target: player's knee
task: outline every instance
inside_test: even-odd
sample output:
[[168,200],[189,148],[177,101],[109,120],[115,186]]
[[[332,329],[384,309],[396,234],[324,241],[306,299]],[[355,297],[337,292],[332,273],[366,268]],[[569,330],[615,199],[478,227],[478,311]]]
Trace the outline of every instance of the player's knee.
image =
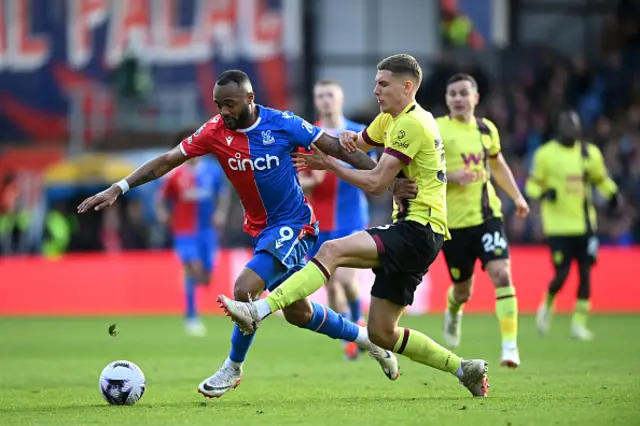
[[324,242],[319,249],[315,257],[322,262],[333,263],[340,255],[340,244],[334,240],[330,240]]
[[500,268],[496,268],[490,275],[491,280],[496,288],[507,287],[511,285],[511,277],[509,269],[510,268],[504,267]]
[[453,287],[453,294],[456,302],[461,303],[467,303],[471,299],[473,291],[472,279],[471,278],[463,282],[455,283]]
[[313,309],[310,305],[306,304],[293,304],[283,309],[283,313],[285,318],[287,322],[298,327],[304,327],[312,320],[313,314]]

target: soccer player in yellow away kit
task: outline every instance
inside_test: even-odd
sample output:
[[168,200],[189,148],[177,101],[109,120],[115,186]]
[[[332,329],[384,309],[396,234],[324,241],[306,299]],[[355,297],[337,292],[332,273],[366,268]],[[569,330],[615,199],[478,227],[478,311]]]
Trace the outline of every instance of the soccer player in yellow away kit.
[[458,379],[474,396],[485,397],[488,391],[487,364],[484,360],[464,360],[416,330],[398,327],[398,321],[405,308],[413,302],[414,292],[440,250],[443,242],[449,235],[446,224],[446,172],[443,147],[436,122],[431,114],[421,108],[415,101],[415,95],[422,77],[422,70],[414,58],[405,54],[398,54],[385,59],[378,64],[374,93],[382,111],[369,126],[360,133],[344,132],[339,136],[344,147],[351,151],[358,149],[369,151],[375,146],[385,146],[385,151],[374,170],[364,172],[343,167],[316,149],[313,154],[296,154],[297,166],[313,169],[325,169],[342,179],[370,193],[380,195],[398,174],[416,180],[419,190],[415,198],[405,200],[401,209],[395,204],[392,224],[361,231],[347,237],[323,243],[315,257],[300,271],[292,276],[266,298],[253,302],[238,302],[221,295],[218,299],[221,305],[240,327],[251,333],[265,317],[313,293],[323,286],[338,267],[372,268],[376,276],[371,292],[371,301],[368,326],[360,333],[367,333],[371,340],[382,347],[428,366],[454,374]]
[[444,323],[444,340],[450,348],[458,348],[461,338],[462,307],[471,297],[476,259],[480,260],[483,270],[487,271],[495,287],[496,301],[495,306],[502,338],[501,365],[513,368],[519,367],[520,359],[517,343],[518,309],[515,289],[512,285],[508,244],[502,220],[501,202],[490,179],[490,171],[494,180],[514,201],[519,217],[525,217],[529,212],[529,208],[514,179],[512,172],[502,156],[499,134],[494,124],[489,120],[474,116],[479,99],[476,80],[468,74],[456,74],[447,81],[446,101],[450,114],[436,119],[444,142],[447,170],[447,223],[453,239],[444,242],[443,252],[453,284],[448,291],[448,300]]
[[526,184],[526,194],[531,198],[541,200],[541,214],[543,231],[551,251],[555,274],[538,312],[536,320],[538,329],[544,335],[549,330],[555,297],[565,283],[573,259],[578,262],[579,282],[576,305],[571,327],[571,337],[582,340],[591,340],[594,334],[586,327],[590,303],[590,274],[592,266],[596,260],[598,241],[595,234],[596,224],[596,212],[593,201],[593,187],[595,186],[602,195],[609,199],[609,209],[615,209],[619,200],[617,186],[608,176],[600,150],[593,144],[580,140],[581,127],[578,115],[573,110],[561,113],[558,122],[559,138],[550,141],[538,148],[535,153],[531,172]]

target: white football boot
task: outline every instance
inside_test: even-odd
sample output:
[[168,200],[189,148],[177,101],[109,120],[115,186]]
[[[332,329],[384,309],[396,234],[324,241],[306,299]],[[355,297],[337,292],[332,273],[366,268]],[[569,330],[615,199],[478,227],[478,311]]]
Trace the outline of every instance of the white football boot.
[[203,337],[207,335],[207,330],[200,318],[193,318],[195,319],[190,319],[186,321],[185,326],[185,333],[190,336],[197,337]]
[[517,368],[520,364],[520,360],[519,351],[517,345],[503,345],[501,358],[500,365],[508,368],[513,369]]
[[460,311],[455,315],[451,313],[447,308],[444,316],[444,331],[443,335],[445,344],[448,348],[455,349],[460,346],[461,338],[461,331],[462,311]]
[[208,398],[218,398],[228,391],[236,388],[240,384],[242,377],[242,369],[241,367],[237,369],[228,365],[223,365],[215,374],[202,382],[198,387],[198,392]]
[[488,363],[483,360],[463,360],[461,365],[463,372],[463,376],[460,380],[460,384],[468,389],[474,397],[487,397],[489,385],[487,373],[488,369]]
[[390,351],[377,347],[378,348],[369,351],[370,356],[379,363],[386,377],[393,381],[397,380],[400,376],[399,369],[399,363],[396,355]]
[[584,326],[576,323],[572,323],[571,328],[571,337],[578,340],[587,341],[593,340],[594,336],[593,332],[592,332]]
[[549,331],[551,322],[552,312],[551,310],[544,301],[540,306],[537,312],[536,319],[536,323],[538,331],[541,335],[547,335]]
[[243,302],[230,299],[224,295],[220,295],[217,299],[220,307],[224,310],[225,314],[233,320],[239,328],[242,333],[246,335],[251,334],[257,329],[262,320],[260,318],[256,306],[251,302]]

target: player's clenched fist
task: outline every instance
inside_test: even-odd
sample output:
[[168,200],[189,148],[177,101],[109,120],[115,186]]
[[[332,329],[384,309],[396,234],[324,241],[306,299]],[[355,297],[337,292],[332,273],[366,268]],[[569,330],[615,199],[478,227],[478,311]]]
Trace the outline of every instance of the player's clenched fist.
[[115,184],[109,188],[98,193],[86,199],[79,205],[77,209],[78,213],[83,213],[91,209],[95,209],[97,211],[101,210],[114,204],[117,199],[122,192],[121,188]]
[[358,133],[353,131],[345,130],[339,134],[339,139],[342,146],[347,152],[355,152],[358,148]]

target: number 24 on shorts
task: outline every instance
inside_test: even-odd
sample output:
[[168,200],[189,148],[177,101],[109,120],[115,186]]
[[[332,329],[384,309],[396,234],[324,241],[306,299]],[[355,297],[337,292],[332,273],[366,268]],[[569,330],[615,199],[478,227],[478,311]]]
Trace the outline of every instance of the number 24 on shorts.
[[484,251],[488,253],[494,251],[499,248],[504,250],[507,246],[506,240],[502,237],[501,233],[497,231],[493,233],[486,233],[482,235],[481,239],[483,246]]

